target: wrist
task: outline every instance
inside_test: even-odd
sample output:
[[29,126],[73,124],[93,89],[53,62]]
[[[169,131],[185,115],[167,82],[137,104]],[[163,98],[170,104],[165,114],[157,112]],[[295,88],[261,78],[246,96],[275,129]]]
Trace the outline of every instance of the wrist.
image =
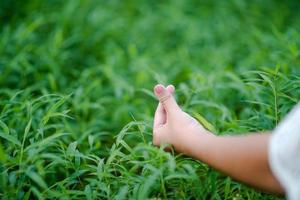
[[213,145],[212,146],[213,141],[218,137],[207,131],[206,132],[198,133],[200,132],[188,133],[184,134],[184,138],[180,138],[177,145],[175,144],[174,146],[176,150],[184,154],[201,160],[205,159],[205,158],[209,152],[209,150]]
[[217,138],[217,136],[213,134],[209,133],[207,134],[203,134],[196,136],[194,140],[192,141],[193,145],[190,150],[189,152],[190,156],[191,156],[198,159],[202,161],[206,161],[209,156],[210,153],[212,148],[214,148],[214,142]]

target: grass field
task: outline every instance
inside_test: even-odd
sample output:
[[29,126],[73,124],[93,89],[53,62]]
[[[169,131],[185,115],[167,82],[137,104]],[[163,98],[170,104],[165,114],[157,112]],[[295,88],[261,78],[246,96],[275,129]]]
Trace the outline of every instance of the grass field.
[[235,199],[282,199],[275,196],[263,193],[241,184],[217,172],[199,161],[174,153],[167,153],[152,145],[152,125],[153,115],[157,102],[152,92],[155,83],[170,84],[176,85],[176,98],[185,111],[203,120],[218,134],[238,134],[246,132],[272,129],[300,99],[300,22],[299,3],[295,1],[242,1],[238,0],[222,1],[147,1],[129,0],[123,1],[71,0],[23,1],[1,0],[0,7],[0,199]]

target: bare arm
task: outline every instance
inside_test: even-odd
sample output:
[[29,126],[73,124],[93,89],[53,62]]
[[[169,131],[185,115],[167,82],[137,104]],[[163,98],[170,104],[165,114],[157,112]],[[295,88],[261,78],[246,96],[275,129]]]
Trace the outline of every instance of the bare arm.
[[241,136],[220,136],[208,135],[204,136],[200,134],[195,135],[189,146],[193,147],[188,150],[187,154],[204,162],[230,176],[238,180],[264,190],[276,193],[283,193],[283,189],[274,176],[270,168],[268,160],[268,145],[270,137],[270,134],[263,134],[252,134]]
[[164,143],[172,144],[177,151],[198,159],[204,162],[230,176],[238,180],[261,189],[268,191],[282,194],[284,192],[281,186],[273,175],[268,162],[268,147],[270,138],[270,134],[252,134],[241,136],[216,136],[209,132],[197,121],[189,115],[180,109],[172,95],[174,91],[174,87],[170,86],[166,88],[160,85],[155,87],[155,93],[160,102],[156,111],[154,119],[153,136],[153,143],[158,146]]

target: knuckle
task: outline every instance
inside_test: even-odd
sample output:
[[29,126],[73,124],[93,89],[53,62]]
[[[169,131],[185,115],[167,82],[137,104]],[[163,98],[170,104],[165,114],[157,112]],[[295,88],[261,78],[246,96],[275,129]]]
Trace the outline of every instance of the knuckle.
[[171,96],[172,95],[167,94],[169,95],[162,96],[159,100],[162,104],[166,104],[164,103],[169,100]]

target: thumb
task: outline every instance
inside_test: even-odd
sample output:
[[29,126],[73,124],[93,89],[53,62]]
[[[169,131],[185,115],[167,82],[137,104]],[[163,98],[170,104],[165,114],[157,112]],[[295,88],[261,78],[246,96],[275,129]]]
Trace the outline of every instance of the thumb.
[[[153,129],[156,129],[162,126],[166,123],[167,119],[166,112],[162,104],[160,103],[159,103],[155,112],[154,119]],[[175,89],[173,85],[168,85],[166,89],[172,94],[174,93]]]
[[177,103],[172,94],[169,90],[162,85],[160,84],[159,84],[155,86],[154,91],[155,94],[160,102],[163,106],[167,113],[169,113],[180,110],[180,108]]

